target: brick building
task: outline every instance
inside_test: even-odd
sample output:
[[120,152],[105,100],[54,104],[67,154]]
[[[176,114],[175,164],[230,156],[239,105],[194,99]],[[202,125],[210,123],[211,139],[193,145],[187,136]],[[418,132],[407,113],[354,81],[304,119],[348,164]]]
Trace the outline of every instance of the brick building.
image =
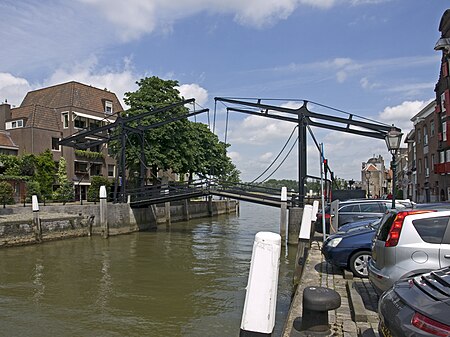
[[108,155],[107,145],[92,148],[87,151],[76,151],[70,147],[61,147],[57,144],[59,140],[86,129],[90,129],[113,122],[123,109],[118,99],[114,93],[73,81],[29,92],[19,107],[13,108],[7,103],[0,105],[0,139],[2,130],[9,135],[12,142],[17,148],[19,155],[26,153],[38,154],[50,148],[56,163],[62,157],[66,158],[68,178],[74,182],[77,199],[86,199],[87,188],[90,184],[90,177],[100,175],[111,178],[115,177],[115,160]]

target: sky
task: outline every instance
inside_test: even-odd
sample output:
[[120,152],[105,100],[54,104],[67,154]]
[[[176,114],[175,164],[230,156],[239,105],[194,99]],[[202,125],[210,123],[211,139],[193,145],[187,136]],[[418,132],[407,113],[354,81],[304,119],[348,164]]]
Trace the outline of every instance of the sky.
[[[330,113],[323,105],[389,125],[394,124],[407,134],[413,126],[410,119],[435,97],[434,88],[439,76],[441,54],[433,49],[440,36],[438,29],[440,20],[450,1],[436,0],[184,0],[72,0],[0,0],[0,40],[2,44],[0,63],[0,101],[19,106],[27,91],[69,81],[76,81],[113,91],[123,103],[124,93],[137,90],[136,80],[149,76],[178,80],[180,93],[186,98],[195,98],[198,105],[210,109],[209,121],[215,120],[214,131],[222,141],[229,143],[229,155],[239,170],[243,181],[251,181],[267,170],[260,179],[297,179],[297,151],[295,146],[288,156],[288,151],[295,141],[296,133],[288,140],[295,124],[233,112],[228,114],[228,126],[224,104],[215,104],[214,97],[260,98],[271,105],[297,107],[302,99],[313,103],[307,106],[313,112]],[[311,131],[318,143],[323,144],[325,156],[337,178],[361,180],[361,164],[373,156],[382,155],[388,167],[390,158],[385,141],[313,127]],[[319,153],[310,135],[307,140],[308,174],[319,176]],[[208,116],[202,115],[196,121],[208,123]]]

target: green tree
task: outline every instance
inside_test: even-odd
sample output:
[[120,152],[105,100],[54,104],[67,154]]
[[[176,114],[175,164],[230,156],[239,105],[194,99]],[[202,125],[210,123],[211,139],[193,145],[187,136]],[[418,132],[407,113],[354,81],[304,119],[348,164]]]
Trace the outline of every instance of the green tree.
[[12,186],[8,182],[4,181],[0,181],[0,203],[4,205],[9,204],[13,204],[15,203],[14,196],[14,190]]
[[36,156],[36,171],[33,180],[37,181],[41,188],[41,192],[44,197],[47,198],[52,195],[52,189],[56,172],[56,168],[51,151],[48,148],[46,151]]
[[39,201],[40,199],[41,201],[41,191],[39,183],[36,181],[28,181],[26,185],[27,191],[26,196],[26,200],[31,203],[32,195],[37,195]]
[[[185,118],[147,131],[144,136],[144,149],[146,160],[146,166],[150,168],[154,178],[159,170],[171,170],[176,173],[184,174],[188,172],[191,178],[195,174],[209,174],[213,171],[215,176],[226,176],[232,173],[235,178],[239,175],[226,152],[227,145],[220,141],[204,124],[191,122]],[[172,80],[163,80],[157,77],[147,77],[137,82],[139,87],[137,91],[125,93],[125,101],[130,107],[127,114],[132,116],[180,102],[180,93],[176,88],[179,82]],[[139,171],[141,148],[141,136],[137,134],[130,134],[127,140],[127,165],[130,172]],[[139,125],[146,126],[185,114],[190,110],[184,106],[179,106],[168,111],[153,114],[139,120]],[[129,125],[134,127],[138,125],[137,121]],[[117,152],[117,143],[112,146]]]
[[74,199],[74,190],[73,183],[68,180],[67,173],[67,164],[65,158],[61,157],[58,165],[57,178],[57,183],[59,186],[53,194],[54,200],[63,202],[64,205],[66,202]]
[[99,194],[100,186],[104,185],[105,186],[107,191],[107,195],[109,195],[111,185],[110,181],[106,178],[102,176],[93,176],[91,179],[91,184],[88,189],[87,196],[87,200],[90,201],[95,201],[93,202],[99,201]]
[[0,161],[2,165],[3,174],[7,176],[20,176],[21,174],[21,161],[20,157],[12,155],[0,154]]

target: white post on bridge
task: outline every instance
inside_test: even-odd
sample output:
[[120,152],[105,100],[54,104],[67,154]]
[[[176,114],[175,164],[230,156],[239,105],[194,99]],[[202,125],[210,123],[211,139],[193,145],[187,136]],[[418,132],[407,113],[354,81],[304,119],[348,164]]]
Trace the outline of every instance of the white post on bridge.
[[275,323],[276,304],[281,247],[281,235],[270,232],[260,232],[256,234],[254,242],[246,294],[240,332],[240,337],[271,337]]
[[282,242],[287,242],[286,231],[287,233],[286,227],[287,229],[287,188],[282,186],[281,191],[281,195],[280,202],[281,200],[281,205],[280,210],[281,208],[280,221],[280,233]]
[[299,236],[298,241],[298,245],[295,263],[294,278],[294,283],[295,285],[300,282],[304,266],[307,258],[311,234],[311,222],[313,209],[313,205],[305,205],[302,217]]

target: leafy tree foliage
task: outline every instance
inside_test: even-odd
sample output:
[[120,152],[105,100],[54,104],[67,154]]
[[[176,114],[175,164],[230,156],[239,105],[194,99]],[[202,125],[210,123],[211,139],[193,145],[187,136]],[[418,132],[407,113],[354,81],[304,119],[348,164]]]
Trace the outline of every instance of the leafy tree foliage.
[[36,181],[28,181],[26,185],[27,187],[26,200],[31,203],[32,195],[36,195],[38,198],[38,200],[41,200],[41,189],[39,183]]
[[46,151],[36,156],[36,172],[33,180],[37,181],[41,188],[41,192],[43,196],[47,198],[52,195],[52,188],[56,172],[56,168],[51,151],[48,148]]
[[53,194],[53,198],[54,200],[63,202],[63,204],[74,199],[75,195],[74,194],[74,190],[73,183],[68,180],[67,173],[67,164],[65,158],[61,156],[58,166],[57,178],[57,182],[59,186]]
[[7,204],[13,204],[15,203],[14,196],[14,191],[12,185],[5,181],[0,181],[0,203],[4,205]]
[[[189,173],[191,179],[194,174],[206,175],[212,173],[217,177],[239,179],[239,173],[226,153],[227,144],[219,141],[218,137],[211,132],[205,124],[191,122],[185,118],[150,130],[144,134],[144,149],[146,160],[146,166],[150,168],[154,178],[159,170],[169,170],[173,172],[182,174]],[[137,91],[125,93],[125,101],[130,107],[128,114],[132,116],[180,102],[180,93],[176,88],[179,82],[172,80],[163,80],[157,77],[147,77],[137,82],[139,87]],[[141,135],[132,133],[127,139],[127,164],[130,172],[139,171],[141,146]],[[179,106],[168,111],[153,114],[140,120],[139,125],[146,126],[188,113],[189,109],[184,106]],[[132,126],[137,126],[138,122],[134,122]]]
[[105,186],[107,191],[107,195],[109,195],[111,185],[110,181],[106,178],[102,176],[93,176],[91,179],[91,184],[89,187],[87,194],[87,200],[90,201],[99,201],[99,194],[100,186],[104,185]]

